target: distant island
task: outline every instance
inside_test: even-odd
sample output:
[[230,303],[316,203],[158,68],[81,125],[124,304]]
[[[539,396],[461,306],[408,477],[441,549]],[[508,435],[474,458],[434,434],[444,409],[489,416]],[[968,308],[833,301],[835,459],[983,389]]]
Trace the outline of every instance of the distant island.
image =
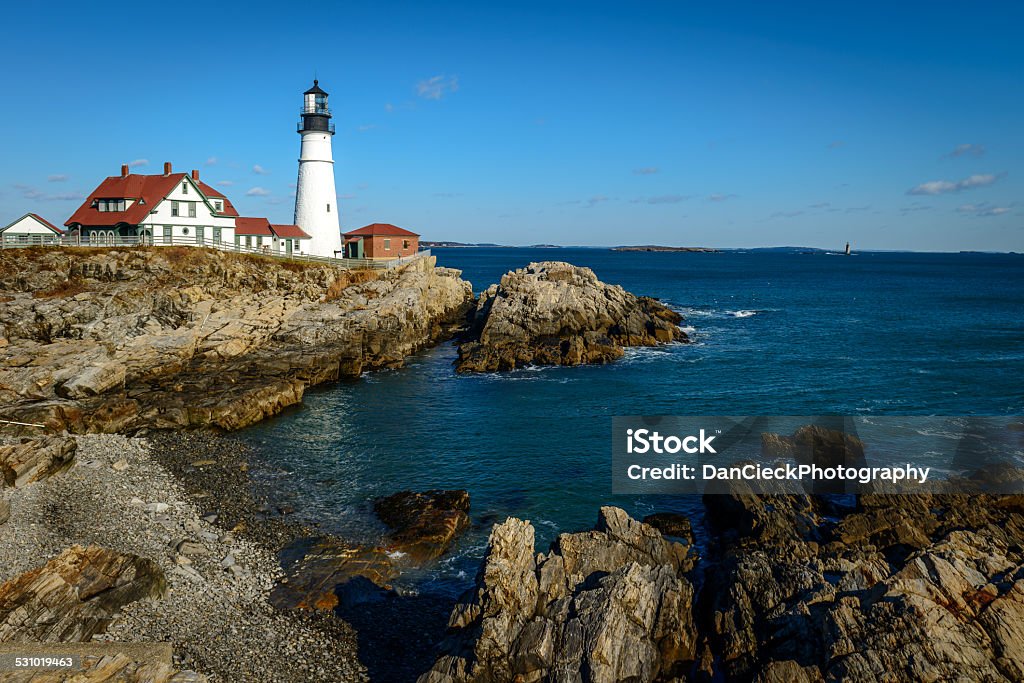
[[653,245],[636,245],[632,246],[622,246],[612,247],[610,251],[629,252],[691,252],[706,253],[717,252],[720,250],[704,247],[681,247]]
[[465,243],[450,241],[420,241],[421,248],[464,248],[487,247],[504,247],[507,246],[494,243]]

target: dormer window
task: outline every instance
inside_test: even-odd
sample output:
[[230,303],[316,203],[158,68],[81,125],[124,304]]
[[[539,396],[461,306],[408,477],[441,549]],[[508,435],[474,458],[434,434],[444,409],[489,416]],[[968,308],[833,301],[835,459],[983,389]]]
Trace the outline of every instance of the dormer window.
[[223,211],[223,205],[222,201],[216,199],[213,203],[216,211],[220,212]]
[[126,199],[100,199],[96,201],[96,207],[99,212],[123,212],[126,207]]

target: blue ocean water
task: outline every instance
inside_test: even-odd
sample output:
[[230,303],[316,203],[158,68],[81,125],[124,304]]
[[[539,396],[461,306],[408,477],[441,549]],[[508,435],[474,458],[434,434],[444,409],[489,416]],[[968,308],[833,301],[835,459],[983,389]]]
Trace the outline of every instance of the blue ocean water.
[[817,252],[621,253],[598,249],[473,249],[436,249],[439,264],[462,269],[477,291],[531,261],[563,260],[593,268],[602,280],[661,299],[685,316],[694,344],[629,350],[624,360],[608,366],[529,369],[482,376],[455,376],[455,348],[447,343],[411,358],[403,369],[366,375],[359,381],[310,390],[303,405],[240,433],[258,451],[256,478],[276,500],[293,505],[303,517],[355,539],[372,540],[382,532],[368,508],[372,498],[404,489],[465,488],[471,493],[474,526],[454,551],[436,565],[402,579],[420,590],[454,593],[468,585],[482,556],[490,524],[512,515],[533,521],[540,550],[558,533],[591,527],[601,504],[616,503],[636,515],[676,509],[700,518],[701,504],[697,497],[618,497],[611,495],[611,417],[618,415],[1018,415],[1024,412],[1024,255],[981,254],[858,253],[848,257]]

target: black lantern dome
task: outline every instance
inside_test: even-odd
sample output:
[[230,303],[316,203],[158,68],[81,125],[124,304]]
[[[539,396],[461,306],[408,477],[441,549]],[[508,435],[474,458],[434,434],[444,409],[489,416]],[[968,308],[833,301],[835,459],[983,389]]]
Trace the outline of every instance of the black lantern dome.
[[328,103],[328,93],[319,87],[318,80],[314,80],[313,87],[305,91],[303,106],[300,112],[301,118],[297,129],[299,133],[314,131],[334,134],[334,126],[330,121],[331,115]]

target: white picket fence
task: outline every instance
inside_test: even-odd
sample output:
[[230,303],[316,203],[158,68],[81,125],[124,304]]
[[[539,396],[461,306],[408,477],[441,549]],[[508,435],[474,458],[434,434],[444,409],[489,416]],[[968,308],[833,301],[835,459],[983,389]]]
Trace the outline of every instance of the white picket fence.
[[76,237],[53,238],[40,235],[38,239],[4,238],[0,232],[0,249],[36,247],[62,247],[125,248],[179,246],[216,249],[222,251],[249,254],[305,263],[314,263],[349,269],[382,269],[393,268],[431,255],[429,249],[420,251],[413,255],[388,260],[380,259],[335,258],[311,255],[301,252],[287,253],[272,246],[250,247],[194,237],[181,236],[166,238],[162,236],[153,237],[111,237],[107,235],[93,238],[85,237]]

